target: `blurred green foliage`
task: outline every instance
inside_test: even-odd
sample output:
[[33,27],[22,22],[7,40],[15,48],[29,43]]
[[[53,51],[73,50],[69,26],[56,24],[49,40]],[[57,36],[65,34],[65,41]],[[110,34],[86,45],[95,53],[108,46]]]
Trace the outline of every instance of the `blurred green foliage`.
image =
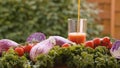
[[[18,42],[24,42],[28,36],[32,33],[37,32],[42,32],[46,34],[47,36],[54,35],[60,35],[66,37],[67,37],[67,22],[68,18],[77,18],[77,0],[0,0],[0,39],[5,38],[6,38],[14,40]],[[81,3],[81,17],[83,18],[87,18],[88,20],[88,37],[89,39],[94,37],[95,36],[99,35],[100,29],[98,25],[96,25],[95,20],[97,18],[98,10],[97,11],[94,4],[90,4],[86,3],[86,0],[82,0]]]

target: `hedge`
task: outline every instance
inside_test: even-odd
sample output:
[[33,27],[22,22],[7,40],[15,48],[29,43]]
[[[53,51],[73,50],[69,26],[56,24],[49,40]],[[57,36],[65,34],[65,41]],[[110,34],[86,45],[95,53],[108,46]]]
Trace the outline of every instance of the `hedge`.
[[[68,18],[77,18],[77,2],[74,0],[0,0],[0,39],[6,38],[14,40],[18,42],[24,42],[28,36],[29,35],[32,33],[37,32],[42,32],[46,34],[46,36],[55,35],[59,35],[65,37],[67,37],[67,22]],[[89,23],[88,28],[89,28],[88,33],[88,38],[91,38],[99,34],[98,24],[96,27],[95,21],[95,17],[96,18],[98,13],[96,9],[94,9],[95,5],[91,4],[89,4],[84,0],[82,0],[81,6],[81,17],[83,18],[87,18]],[[93,25],[94,23],[95,25]]]

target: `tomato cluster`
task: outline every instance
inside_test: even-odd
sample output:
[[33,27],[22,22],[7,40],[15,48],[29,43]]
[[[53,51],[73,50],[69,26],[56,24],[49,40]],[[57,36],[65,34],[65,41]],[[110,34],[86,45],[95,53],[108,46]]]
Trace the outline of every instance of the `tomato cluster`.
[[109,49],[112,47],[112,42],[111,42],[109,37],[104,37],[102,38],[94,38],[93,40],[87,41],[85,43],[86,48],[87,47],[96,48],[98,46],[104,46]]
[[17,47],[16,46],[15,51],[19,56],[23,56],[25,53],[29,53],[33,46],[32,44],[25,44],[27,45]]

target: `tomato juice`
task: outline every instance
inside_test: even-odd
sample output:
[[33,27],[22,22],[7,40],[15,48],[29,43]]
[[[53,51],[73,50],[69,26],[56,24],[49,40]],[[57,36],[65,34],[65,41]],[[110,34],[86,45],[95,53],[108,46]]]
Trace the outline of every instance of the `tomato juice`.
[[68,39],[72,41],[73,42],[77,43],[78,44],[84,43],[86,40],[86,33],[75,32],[73,33],[69,33],[68,35]]

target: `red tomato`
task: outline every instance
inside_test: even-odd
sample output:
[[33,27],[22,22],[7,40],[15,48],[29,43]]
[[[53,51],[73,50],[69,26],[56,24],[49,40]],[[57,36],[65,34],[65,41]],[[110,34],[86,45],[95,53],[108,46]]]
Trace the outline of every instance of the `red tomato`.
[[101,46],[105,46],[105,47],[109,45],[107,43],[103,43],[102,41]]
[[66,43],[62,45],[63,48],[67,48],[71,46],[69,43]]
[[106,47],[109,49],[113,48],[112,47],[112,42],[110,42],[110,44]]
[[23,56],[24,54],[24,49],[21,47],[16,47],[15,49],[15,53],[16,51],[19,56]]
[[33,46],[30,44],[29,44],[25,46],[24,51],[27,53],[31,52],[30,51]]
[[5,51],[8,51],[9,49],[10,48],[6,48]]
[[25,49],[25,46],[19,46],[24,49]]
[[8,48],[4,51],[9,52],[9,49],[11,48]]
[[85,47],[88,47],[95,48],[94,45],[93,41],[86,41],[85,43]]
[[93,42],[95,46],[95,47],[101,44],[101,42],[100,38],[95,38],[94,37]]
[[109,37],[105,37],[102,39],[102,43],[104,43],[109,44],[110,42],[110,38]]

